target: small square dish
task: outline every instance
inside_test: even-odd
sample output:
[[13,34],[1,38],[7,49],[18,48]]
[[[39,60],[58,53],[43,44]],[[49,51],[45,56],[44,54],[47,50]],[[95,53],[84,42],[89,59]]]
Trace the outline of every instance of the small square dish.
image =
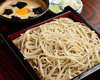
[[[21,65],[22,64],[25,68],[27,72],[28,70],[28,73],[32,76],[30,77],[34,76],[36,80],[45,80],[41,75],[36,69],[34,66],[32,69],[32,65],[30,65],[28,61],[24,59],[24,56],[23,55],[15,45],[14,46],[13,40],[14,40],[20,36],[22,34],[26,32],[26,31],[31,29],[42,25],[47,24],[55,20],[56,18],[56,20],[62,18],[69,18],[73,20],[75,22],[79,22],[84,23],[83,25],[85,24],[88,28],[96,33],[97,36],[98,34],[98,39],[100,39],[100,33],[90,24],[89,24],[87,20],[86,20],[79,14],[70,7],[68,7],[70,6],[66,7],[64,11],[58,14],[57,14],[53,17],[49,19],[35,25],[23,30],[13,34],[9,35],[8,35],[5,33],[4,32],[0,33],[2,37],[2,38],[10,48],[10,51],[11,49],[16,57],[16,59],[18,59]],[[100,64],[98,64],[90,68],[83,72],[81,72],[81,74],[74,76],[76,77],[70,78],[73,80],[81,80],[85,78],[91,74],[99,70],[100,68]],[[84,63],[83,67],[85,65]],[[70,73],[69,71],[68,75]],[[73,55],[75,55],[74,53]],[[61,58],[60,56],[59,58]],[[65,78],[63,79],[65,80]]]

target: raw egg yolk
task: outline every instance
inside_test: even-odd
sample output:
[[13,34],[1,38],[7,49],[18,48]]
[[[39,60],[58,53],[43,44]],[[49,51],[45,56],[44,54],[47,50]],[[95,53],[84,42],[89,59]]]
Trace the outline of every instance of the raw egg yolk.
[[29,9],[23,8],[16,11],[16,13],[20,15],[24,15],[29,13]]

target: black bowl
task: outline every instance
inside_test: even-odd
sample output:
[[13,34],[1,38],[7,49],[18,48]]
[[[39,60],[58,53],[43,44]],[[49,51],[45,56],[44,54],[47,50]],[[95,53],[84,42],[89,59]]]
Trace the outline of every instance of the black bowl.
[[[15,20],[9,19],[11,18],[7,18],[5,17],[0,15],[0,21],[4,23],[9,24],[13,23],[16,24],[16,23],[20,24],[21,22],[21,24],[27,22],[39,20],[41,16],[43,16],[49,9],[49,0],[43,0],[45,3],[47,7],[45,11],[37,16],[35,17],[30,18],[26,19]],[[3,3],[2,1],[1,4]]]

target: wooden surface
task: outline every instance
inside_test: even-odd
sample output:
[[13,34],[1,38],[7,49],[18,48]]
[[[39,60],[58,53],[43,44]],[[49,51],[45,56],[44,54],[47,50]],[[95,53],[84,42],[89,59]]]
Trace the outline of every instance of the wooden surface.
[[99,31],[100,33],[100,0],[82,0],[84,5],[83,4],[83,9],[81,15],[85,18],[92,24],[95,26],[93,27],[96,27]]
[[[0,47],[0,80],[29,80],[31,79],[26,79],[24,78],[26,77],[21,74],[17,74],[21,71],[19,70],[18,72],[18,66],[17,68],[15,64],[13,61],[12,62],[10,58],[8,59],[7,60],[7,56],[9,56],[9,54],[6,54],[6,56],[4,56],[5,52],[3,52],[3,50],[6,50],[4,49],[2,50]],[[81,15],[85,18],[98,29],[99,32],[100,30],[100,0],[82,0],[84,5],[83,7],[83,11],[82,11]],[[17,28],[14,28],[14,26],[8,27],[4,25],[1,24],[0,27],[0,31],[7,31],[5,32],[10,33],[15,32],[13,30],[17,31]],[[100,78],[98,74],[100,74],[100,70],[98,73],[97,71],[94,75],[93,73],[91,78],[91,75],[90,78],[86,79],[83,80],[100,80]],[[5,51],[7,52],[5,53],[9,53],[9,51]],[[12,66],[8,65],[10,64],[14,66]],[[11,73],[6,73],[9,72],[10,72],[11,70]],[[5,67],[9,66],[8,68]],[[3,65],[4,67],[2,67]]]

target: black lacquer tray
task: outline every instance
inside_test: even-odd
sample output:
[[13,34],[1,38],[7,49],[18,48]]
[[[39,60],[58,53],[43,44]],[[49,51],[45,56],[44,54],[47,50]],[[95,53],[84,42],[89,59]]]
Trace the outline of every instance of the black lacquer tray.
[[[39,75],[38,74],[30,65],[26,60],[25,61],[23,56],[17,48],[13,43],[12,40],[13,40],[18,37],[27,30],[38,26],[42,24],[44,24],[54,20],[55,19],[57,19],[63,17],[68,17],[74,20],[75,21],[81,22],[85,24],[92,30],[96,32],[96,33],[99,37],[100,39],[100,34],[90,23],[79,14],[71,8],[70,7],[66,7],[64,11],[58,14],[55,14],[49,13],[50,16],[47,17],[46,15],[45,19],[41,18],[41,20],[36,22],[36,23],[33,24],[33,27],[31,23],[31,25],[25,25],[27,26],[31,26],[31,27],[26,28],[28,27],[26,27],[22,30],[20,30],[17,32],[13,34],[8,35],[4,32],[1,32],[0,35],[0,45],[3,50],[5,50],[6,54],[7,53],[6,55],[12,59],[16,66],[15,69],[18,69],[18,73],[20,73],[24,79],[22,80],[41,80]],[[100,75],[100,65],[98,65],[94,67],[85,72],[84,72],[81,74],[72,79],[73,80],[100,80],[99,73]],[[6,52],[8,51],[9,53]],[[17,80],[19,79],[14,79]]]

